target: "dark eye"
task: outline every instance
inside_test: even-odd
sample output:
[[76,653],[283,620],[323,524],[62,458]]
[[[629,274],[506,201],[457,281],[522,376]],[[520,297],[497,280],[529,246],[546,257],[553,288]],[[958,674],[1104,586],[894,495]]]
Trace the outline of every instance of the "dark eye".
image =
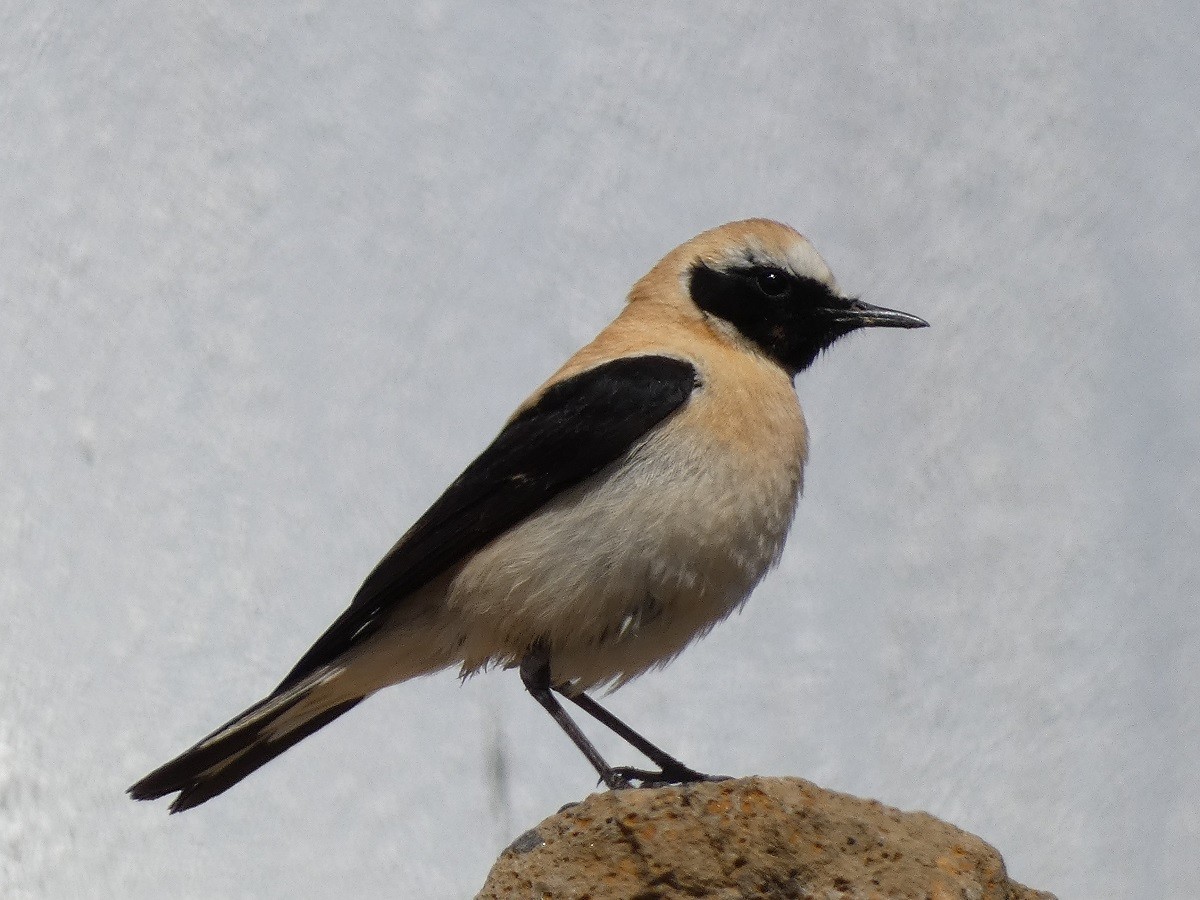
[[786,295],[790,289],[789,280],[785,274],[779,270],[767,269],[756,274],[755,281],[758,288],[763,294],[769,297],[776,298]]

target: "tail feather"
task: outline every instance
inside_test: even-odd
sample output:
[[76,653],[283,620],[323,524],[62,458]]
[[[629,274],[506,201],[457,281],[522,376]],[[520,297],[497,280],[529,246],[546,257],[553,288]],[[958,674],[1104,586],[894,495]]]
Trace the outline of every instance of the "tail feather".
[[151,772],[128,789],[128,793],[136,800],[156,799],[178,791],[170,807],[172,813],[192,808],[223,792],[295,744],[357,705],[366,697],[320,696],[334,692],[320,690],[336,678],[336,672],[326,671],[295,686],[268,697],[252,706],[180,755]]

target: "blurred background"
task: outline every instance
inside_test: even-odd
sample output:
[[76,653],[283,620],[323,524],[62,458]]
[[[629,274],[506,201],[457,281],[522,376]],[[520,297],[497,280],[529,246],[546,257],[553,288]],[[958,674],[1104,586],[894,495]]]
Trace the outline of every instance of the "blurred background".
[[[744,609],[671,666],[610,697],[612,709],[688,762],[709,772],[789,774],[947,819],[996,845],[1016,879],[1066,897],[1191,897],[1200,832],[1200,635],[1195,604],[1200,581],[1200,155],[1200,46],[1190,3],[725,3],[152,3],[118,0],[76,6],[17,0],[0,12],[0,858],[5,898],[467,897],[480,887],[496,853],[523,830],[594,787],[594,773],[508,671],[459,682],[451,672],[382,693],[215,801],[181,817],[125,798],[124,787],[267,692],[342,608],[376,560],[496,432],[514,405],[620,309],[626,289],[666,251],[706,227],[753,214],[782,219],[810,235],[848,291],[928,318],[929,331],[862,333],[842,343],[797,381],[813,435],[807,489],[785,558]],[[640,760],[593,729],[616,763]]]

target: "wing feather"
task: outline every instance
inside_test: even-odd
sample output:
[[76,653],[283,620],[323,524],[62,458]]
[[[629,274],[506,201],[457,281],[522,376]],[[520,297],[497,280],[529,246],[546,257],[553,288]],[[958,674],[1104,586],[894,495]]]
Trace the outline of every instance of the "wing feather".
[[609,466],[687,401],[699,377],[692,363],[671,357],[649,355],[618,358],[564,379],[545,390],[539,400],[512,418],[489,447],[467,468],[385,556],[364,582],[348,608],[303,656],[275,691],[285,691],[372,634],[391,610],[424,585],[532,514],[557,494]]

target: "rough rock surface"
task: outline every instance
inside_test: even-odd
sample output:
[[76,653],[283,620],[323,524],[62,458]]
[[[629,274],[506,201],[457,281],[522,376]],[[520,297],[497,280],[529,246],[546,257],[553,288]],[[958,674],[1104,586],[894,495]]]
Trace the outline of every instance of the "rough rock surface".
[[1010,881],[999,853],[981,840],[925,813],[905,813],[873,801],[827,791],[801,779],[753,777],[716,783],[596,794],[559,812],[516,840],[498,859],[477,899],[670,900],[677,898],[864,898],[926,898],[930,900],[1053,900],[1053,896]]

